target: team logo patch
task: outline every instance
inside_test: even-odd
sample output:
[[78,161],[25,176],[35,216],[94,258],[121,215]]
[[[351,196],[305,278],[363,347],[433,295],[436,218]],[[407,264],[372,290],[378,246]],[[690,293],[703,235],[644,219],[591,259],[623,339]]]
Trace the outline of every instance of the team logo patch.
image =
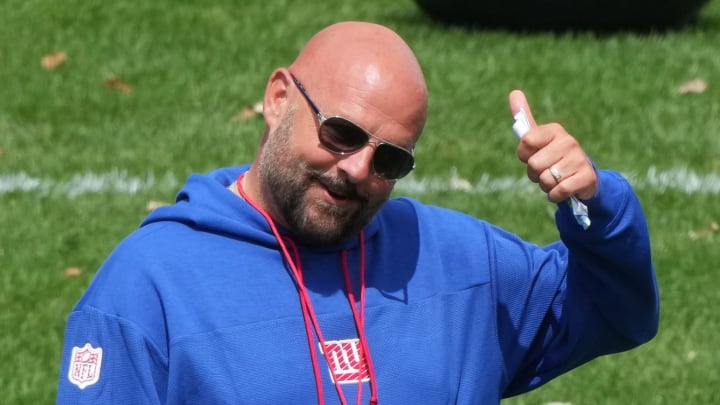
[[320,344],[320,348],[324,355],[326,350],[329,363],[331,379],[335,382],[333,376],[338,380],[337,382],[341,384],[364,382],[369,380],[369,373],[362,349],[358,338],[342,340],[328,341]]
[[86,343],[83,347],[73,347],[71,355],[71,359],[68,374],[68,378],[70,382],[76,385],[81,389],[83,389],[98,382],[100,375],[102,361],[103,351],[101,347],[93,348],[90,343]]

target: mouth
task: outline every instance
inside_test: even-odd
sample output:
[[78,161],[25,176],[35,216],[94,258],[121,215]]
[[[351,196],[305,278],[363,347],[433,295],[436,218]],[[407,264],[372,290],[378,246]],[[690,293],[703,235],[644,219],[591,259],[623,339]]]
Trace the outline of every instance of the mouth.
[[327,193],[334,198],[338,200],[347,200],[351,198],[346,194],[343,192],[336,190],[334,190],[326,186]]
[[321,183],[321,185],[325,192],[327,202],[339,206],[345,206],[352,202],[353,198],[345,192]]
[[319,184],[325,192],[326,197],[326,201],[334,205],[344,207],[353,204],[361,204],[362,199],[355,190],[353,190],[348,187],[340,185],[336,185],[328,182],[320,181]]

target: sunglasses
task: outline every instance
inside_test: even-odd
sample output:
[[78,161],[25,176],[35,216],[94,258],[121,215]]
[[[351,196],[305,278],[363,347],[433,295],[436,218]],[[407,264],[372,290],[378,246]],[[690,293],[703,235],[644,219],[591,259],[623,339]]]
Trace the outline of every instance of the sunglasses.
[[310,97],[303,85],[295,76],[291,74],[293,81],[317,116],[319,122],[318,137],[322,146],[330,152],[340,155],[347,155],[355,153],[368,144],[374,144],[375,150],[372,159],[372,167],[376,175],[387,180],[396,180],[405,176],[416,166],[412,151],[391,143],[368,132],[353,122],[343,117],[337,116],[325,117]]

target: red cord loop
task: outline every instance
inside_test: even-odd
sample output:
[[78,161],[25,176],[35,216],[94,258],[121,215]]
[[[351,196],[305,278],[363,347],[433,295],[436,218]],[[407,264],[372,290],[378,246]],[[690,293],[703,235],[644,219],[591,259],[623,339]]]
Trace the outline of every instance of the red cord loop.
[[[299,249],[293,240],[288,237],[281,236],[274,222],[268,213],[248,196],[241,183],[245,173],[241,173],[237,180],[237,190],[244,199],[263,216],[268,223],[279,245],[282,254],[289,268],[292,277],[297,289],[301,306],[316,385],[316,391],[319,405],[324,405],[324,398],[319,363],[314,346],[313,331],[322,347],[322,352],[328,364],[332,364],[321,331],[311,300],[304,283]],[[345,282],[346,296],[350,305],[354,322],[363,354],[363,359],[368,370],[371,392],[370,405],[378,404],[375,376],[364,328],[365,314],[365,248],[363,232],[360,232],[360,310],[357,309],[351,282],[346,250],[341,251],[341,265]],[[329,367],[341,405],[347,405],[345,397],[337,376],[333,367]],[[363,385],[359,381],[357,392],[357,405],[361,402]],[[292,248],[292,255],[288,249],[287,244]]]

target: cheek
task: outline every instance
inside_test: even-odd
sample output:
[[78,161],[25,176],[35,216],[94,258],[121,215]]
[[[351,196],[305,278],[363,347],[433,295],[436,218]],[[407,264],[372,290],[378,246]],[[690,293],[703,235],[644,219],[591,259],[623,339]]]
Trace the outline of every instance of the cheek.
[[335,156],[324,149],[319,143],[315,121],[301,119],[296,116],[291,129],[290,140],[290,145],[296,157],[302,159],[312,166],[325,167],[335,161]]
[[293,148],[297,157],[304,160],[307,164],[316,169],[324,171],[329,171],[337,162],[339,157],[323,148],[318,141],[317,134],[314,129],[311,131],[305,131],[301,134],[299,133],[294,137]]
[[366,190],[367,193],[372,201],[378,202],[387,200],[390,196],[394,187],[395,182],[390,182],[378,178],[373,175],[373,178]]

